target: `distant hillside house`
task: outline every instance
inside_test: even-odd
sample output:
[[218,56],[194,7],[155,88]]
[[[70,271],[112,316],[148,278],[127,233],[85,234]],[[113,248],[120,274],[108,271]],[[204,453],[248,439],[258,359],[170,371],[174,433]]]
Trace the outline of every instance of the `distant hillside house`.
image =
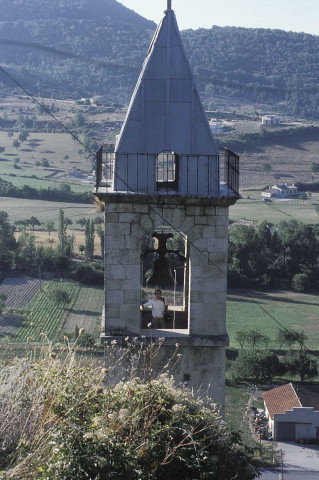
[[212,133],[219,133],[223,132],[223,124],[220,122],[214,120],[210,120],[209,123]]
[[276,125],[280,124],[280,119],[275,115],[266,115],[262,117],[262,125]]
[[297,187],[293,184],[288,186],[285,182],[285,184],[272,186],[262,192],[262,196],[268,198],[289,198],[297,195],[298,193],[298,187]]
[[69,172],[69,178],[85,178],[85,174],[82,171],[78,170],[74,170],[76,171]]
[[272,433],[273,439],[277,441],[298,441],[302,442],[312,440],[319,440],[319,385],[313,385],[305,387],[290,383],[273,389],[263,393],[263,397],[266,415],[268,417],[269,427]]

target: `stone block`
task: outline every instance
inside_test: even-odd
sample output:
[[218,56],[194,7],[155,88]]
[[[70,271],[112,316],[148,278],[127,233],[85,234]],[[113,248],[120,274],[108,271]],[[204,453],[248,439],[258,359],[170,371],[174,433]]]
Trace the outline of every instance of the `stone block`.
[[113,203],[107,203],[106,201],[104,209],[105,213],[105,214],[110,213],[118,213],[121,209],[121,204]]
[[119,220],[119,215],[120,214],[116,213],[105,212],[105,225],[107,225],[109,223],[117,223]]
[[129,235],[125,235],[125,239],[124,244],[125,248],[131,250],[138,250],[140,255],[141,246],[141,243],[142,239],[136,236]]
[[217,214],[217,208],[219,207],[214,206],[210,206],[208,207],[204,207],[204,214],[210,217],[212,216],[216,216]]
[[[193,247],[192,250],[194,250],[194,254],[196,252],[201,255],[201,253],[204,253],[206,258],[207,258],[208,243],[208,239],[206,238],[199,238],[193,242],[193,246],[197,247],[195,250]],[[200,252],[199,253],[196,249],[200,249]]]
[[123,283],[123,287],[125,291],[131,290],[135,290],[140,289],[141,285],[140,278],[140,274],[139,272],[138,276],[128,279],[127,277]]
[[226,238],[225,239],[217,238],[209,238],[208,241],[208,248],[207,248],[209,253],[218,252],[222,252],[227,253],[228,251],[228,242]]
[[131,249],[127,251],[128,257],[128,265],[138,265],[140,269],[140,263],[141,253],[140,249],[136,250]]
[[185,218],[185,214],[184,209],[178,208],[174,208],[173,211],[172,217],[170,222],[175,228],[179,229],[183,222]]
[[197,215],[199,216],[195,216],[195,224],[198,225],[207,225],[208,223],[208,216],[204,215]]
[[130,234],[131,229],[130,228],[130,223],[121,223],[117,222],[119,223],[108,223],[105,227],[105,232],[106,234],[119,235],[125,235]]
[[218,238],[228,238],[228,226],[226,229],[226,226],[216,226],[215,229],[215,237]]
[[142,228],[140,224],[132,224],[130,229],[130,233],[131,237],[134,237],[139,239],[140,242],[145,233],[144,229]]
[[193,243],[197,240],[201,238],[203,238],[204,226],[202,225],[197,225],[195,226],[189,230],[188,235],[189,241]]
[[105,252],[108,250],[113,250],[118,248],[121,249],[126,248],[125,242],[125,238],[127,238],[123,235],[115,235],[106,233],[105,238]]
[[125,265],[125,278],[129,280],[137,278],[141,277],[140,276],[140,264],[136,265]]
[[105,275],[109,279],[118,279],[120,280],[125,278],[125,267],[122,265],[110,265],[107,263],[105,263],[106,272]]
[[204,215],[204,207],[198,207],[190,206],[186,208],[186,216],[191,215],[195,216],[199,216]]
[[138,213],[148,213],[149,211],[149,205],[143,204],[138,204],[134,203],[132,206],[132,211]]
[[113,279],[109,278],[107,274],[105,274],[105,291],[107,292],[113,290],[121,290],[123,286],[123,280],[121,279]]
[[148,215],[141,215],[140,221],[140,225],[142,229],[146,232],[154,230],[153,229],[153,223]]
[[229,216],[229,207],[223,207],[219,206],[218,208],[217,206],[217,215],[219,216],[223,216],[227,217],[228,220]]
[[138,326],[139,328],[140,324],[140,313],[139,304],[127,304],[129,303],[120,305],[120,318],[125,320],[125,325],[129,328],[130,325]]
[[129,254],[127,250],[123,249],[107,249],[105,252],[105,264],[108,265],[112,265],[127,264],[129,260]]
[[123,304],[123,290],[121,289],[115,290],[115,289],[109,291],[109,294],[106,293],[106,301],[108,305],[118,304],[119,305]]
[[115,317],[120,318],[120,304],[114,304],[106,303],[105,306],[105,312],[106,320],[106,324],[108,324],[108,318],[113,318]]
[[215,236],[216,231],[216,227],[214,226],[208,225],[210,226],[205,226],[205,228],[203,230],[203,238],[214,238]]
[[121,224],[122,222],[126,223],[139,223],[140,221],[140,214],[138,213],[119,213],[119,220],[118,220]]
[[194,216],[188,216],[187,215],[181,224],[179,228],[183,233],[188,234],[189,230],[193,228],[195,224],[195,220]]
[[221,252],[215,251],[213,252],[208,254],[210,262],[216,265],[216,264],[219,266],[227,264],[227,252]]
[[191,295],[192,302],[197,303],[203,303],[204,301],[204,292],[202,290],[196,291],[193,287]]
[[134,289],[136,290],[130,289],[124,292],[123,300],[123,304],[132,304],[136,306],[137,306],[138,309],[140,304],[141,303],[140,298],[140,289]]

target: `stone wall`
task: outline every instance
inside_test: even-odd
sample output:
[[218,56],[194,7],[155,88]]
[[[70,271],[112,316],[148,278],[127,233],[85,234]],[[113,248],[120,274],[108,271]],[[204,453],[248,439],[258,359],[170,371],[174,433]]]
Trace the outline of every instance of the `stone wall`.
[[195,206],[183,205],[182,199],[180,205],[165,205],[162,212],[162,206],[133,203],[105,203],[105,333],[111,335],[116,332],[139,334],[140,330],[141,276],[140,260],[141,250],[141,242],[146,233],[152,233],[156,228],[166,224],[161,215],[172,226],[186,235],[189,242],[190,268],[189,333],[197,335],[226,335],[225,319],[226,315],[227,259],[228,237],[228,207],[216,206]]

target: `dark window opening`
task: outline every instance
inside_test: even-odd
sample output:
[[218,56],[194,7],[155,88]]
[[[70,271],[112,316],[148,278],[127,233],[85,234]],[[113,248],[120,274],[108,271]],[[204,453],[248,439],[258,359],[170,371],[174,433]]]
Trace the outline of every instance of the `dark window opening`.
[[179,159],[177,155],[173,152],[161,152],[156,159],[156,183],[157,189],[166,188],[178,189],[178,163]]

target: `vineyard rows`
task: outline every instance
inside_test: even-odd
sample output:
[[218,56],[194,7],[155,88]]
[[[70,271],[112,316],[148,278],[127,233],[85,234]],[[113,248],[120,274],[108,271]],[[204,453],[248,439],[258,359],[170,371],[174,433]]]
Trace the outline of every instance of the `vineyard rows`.
[[104,301],[104,290],[101,288],[96,288],[85,286],[81,286],[77,297],[72,308],[70,309],[64,325],[63,326],[63,330],[67,333],[73,333],[76,327],[85,329],[85,331],[97,336],[100,330],[100,319],[102,312]]
[[36,294],[40,290],[44,283],[37,279],[32,278],[28,277],[6,277],[0,286],[0,293],[6,294],[6,309],[18,309],[26,307]]
[[21,326],[23,319],[21,316],[13,315],[1,315],[0,318],[0,339],[4,337],[8,337],[12,338],[14,337]]
[[[39,291],[28,306],[27,318],[23,326],[19,329],[15,338],[16,341],[24,341],[28,340],[35,341],[40,341],[42,334],[46,335],[50,340],[57,340],[62,332],[62,327],[69,310],[72,306],[72,302],[77,298],[80,286],[75,283],[67,282],[47,282],[45,288]],[[49,291],[57,288],[68,293],[71,303],[56,303],[50,299]]]

